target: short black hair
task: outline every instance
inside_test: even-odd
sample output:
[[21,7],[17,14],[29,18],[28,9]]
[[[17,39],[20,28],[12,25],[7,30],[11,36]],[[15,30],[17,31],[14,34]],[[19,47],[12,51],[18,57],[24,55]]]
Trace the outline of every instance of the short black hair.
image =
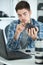
[[16,11],[20,10],[18,9],[23,9],[24,8],[29,10],[30,12],[30,4],[26,1],[22,1],[18,2],[15,8]]

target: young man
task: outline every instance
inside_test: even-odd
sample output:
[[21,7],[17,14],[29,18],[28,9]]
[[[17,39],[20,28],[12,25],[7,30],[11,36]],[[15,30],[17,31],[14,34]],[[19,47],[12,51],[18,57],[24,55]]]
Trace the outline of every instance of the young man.
[[[38,23],[38,21],[33,20],[35,19],[31,19],[31,11],[29,3],[25,1],[21,1],[18,3],[17,4],[15,8],[16,11],[19,18],[19,20],[16,20],[12,22],[9,26],[7,39],[8,41],[7,45],[10,50],[16,50],[26,48],[33,48],[34,47],[34,43],[35,39],[37,39],[38,36],[39,38],[39,31],[40,23]],[[26,28],[26,24],[29,23],[30,23],[36,27],[34,29],[34,27],[30,29]]]

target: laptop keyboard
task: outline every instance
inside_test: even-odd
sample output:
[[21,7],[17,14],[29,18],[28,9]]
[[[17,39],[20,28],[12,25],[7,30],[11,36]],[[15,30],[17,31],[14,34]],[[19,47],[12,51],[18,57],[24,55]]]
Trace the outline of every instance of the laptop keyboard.
[[8,52],[8,55],[10,59],[28,59],[33,57],[29,54],[24,53],[21,51],[12,51]]

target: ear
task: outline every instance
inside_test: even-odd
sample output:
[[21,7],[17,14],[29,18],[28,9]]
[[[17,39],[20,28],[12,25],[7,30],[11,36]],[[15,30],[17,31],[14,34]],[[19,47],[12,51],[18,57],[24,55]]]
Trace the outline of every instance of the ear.
[[30,14],[31,16],[32,12],[30,9]]
[[32,13],[31,9],[29,12],[30,13],[30,17],[31,17]]

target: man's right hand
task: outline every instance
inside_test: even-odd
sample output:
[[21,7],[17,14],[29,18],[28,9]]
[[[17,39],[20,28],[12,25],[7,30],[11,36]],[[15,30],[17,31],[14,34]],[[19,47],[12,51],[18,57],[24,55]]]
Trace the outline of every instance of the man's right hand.
[[16,30],[14,37],[16,40],[18,39],[20,34],[24,29],[25,27],[24,28],[24,23],[21,23],[17,25]]

